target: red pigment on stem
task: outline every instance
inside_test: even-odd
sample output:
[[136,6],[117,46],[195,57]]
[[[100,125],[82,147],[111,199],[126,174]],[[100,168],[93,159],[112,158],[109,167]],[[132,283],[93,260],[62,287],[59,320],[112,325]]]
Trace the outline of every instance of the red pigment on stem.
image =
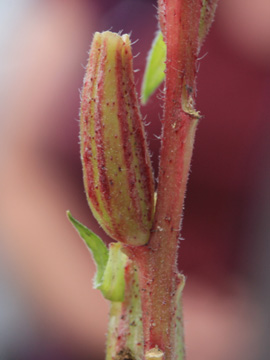
[[149,243],[145,246],[127,250],[138,265],[143,317],[143,324],[145,344],[145,352],[153,348],[157,347],[164,352],[166,360],[176,359],[177,355],[175,351],[175,324],[171,324],[175,309],[175,296],[179,282],[177,266],[177,254],[183,205],[198,116],[192,107],[195,91],[196,63],[198,55],[198,41],[201,1],[197,0],[159,0],[159,11],[161,26],[167,47],[165,99],[162,144],[156,210],[152,232]]

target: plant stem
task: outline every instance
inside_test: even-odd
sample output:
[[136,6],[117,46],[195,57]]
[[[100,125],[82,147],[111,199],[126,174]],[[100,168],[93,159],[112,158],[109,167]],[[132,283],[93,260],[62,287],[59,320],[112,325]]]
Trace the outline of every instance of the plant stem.
[[164,354],[164,360],[184,359],[183,343],[178,344],[181,339],[177,339],[177,334],[182,333],[181,326],[181,292],[183,285],[183,278],[177,271],[177,254],[183,205],[192,153],[195,134],[199,116],[193,108],[195,89],[196,65],[199,44],[198,40],[201,5],[201,0],[159,0],[159,11],[161,26],[167,46],[164,119],[160,163],[156,210],[152,232],[149,243],[145,247],[129,248],[138,267],[142,303],[145,355],[152,349],[158,347]]
[[137,271],[132,261],[128,259],[125,268],[125,298],[124,302],[111,302],[109,326],[107,338],[107,345],[106,360],[135,360],[143,358],[143,338],[142,323],[141,300],[140,298]]
[[[112,301],[111,306],[106,360],[183,360],[185,356],[183,333],[182,304],[182,290],[186,279],[178,272],[177,259],[183,206],[197,125],[200,116],[194,107],[196,91],[197,62],[199,50],[212,22],[218,0],[158,0],[158,11],[161,31],[166,45],[166,76],[164,94],[164,110],[162,124],[162,137],[156,207],[154,216],[154,184],[146,142],[134,84],[130,41],[127,35],[122,36],[108,32],[96,33],[91,47],[89,63],[84,81],[81,111],[81,150],[84,173],[84,181],[89,204],[94,214],[105,231],[114,239],[123,243],[110,247],[109,252],[96,241],[93,241],[93,233],[73,219],[73,224],[93,251],[99,267],[100,288],[106,298]],[[122,249],[128,256],[126,261],[117,251]]]

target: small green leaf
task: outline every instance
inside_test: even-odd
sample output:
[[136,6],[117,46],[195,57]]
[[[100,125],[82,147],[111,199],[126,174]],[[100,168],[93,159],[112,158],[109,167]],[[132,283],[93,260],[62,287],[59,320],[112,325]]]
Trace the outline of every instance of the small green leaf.
[[96,264],[97,270],[94,280],[94,288],[98,288],[102,285],[103,277],[108,260],[109,256],[109,250],[100,238],[85,226],[75,219],[71,215],[70,211],[67,211],[68,218],[86,244],[90,250],[93,256],[93,258]]
[[67,211],[68,218],[90,250],[93,256],[93,258],[96,264],[97,270],[94,281],[94,287],[100,290],[105,298],[111,301],[117,302],[121,302],[124,300],[125,282],[124,274],[127,257],[121,250],[122,246],[119,242],[115,243],[111,243],[109,249],[106,246],[100,238],[85,226],[75,219],[73,217],[69,211]]
[[159,31],[156,36],[152,44],[152,47],[148,55],[146,67],[142,84],[141,97],[142,104],[146,104],[149,98],[155,91],[165,78],[165,74],[164,72],[166,67],[165,63],[166,57],[166,45],[164,41],[163,42],[163,37],[161,31]]
[[104,297],[111,301],[118,302],[122,302],[124,299],[125,283],[125,279],[124,275],[125,271],[125,265],[127,260],[127,256],[121,252],[122,247],[121,243],[117,242],[118,243],[111,243],[109,250],[109,258],[103,277],[103,281],[99,289],[103,292]]

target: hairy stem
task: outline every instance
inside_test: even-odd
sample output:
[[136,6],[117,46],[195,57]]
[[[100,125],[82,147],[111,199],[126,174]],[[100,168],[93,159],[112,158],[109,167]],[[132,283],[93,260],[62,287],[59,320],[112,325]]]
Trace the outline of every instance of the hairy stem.
[[195,90],[196,62],[198,55],[199,40],[198,39],[201,9],[201,2],[197,0],[160,0],[159,7],[161,26],[167,47],[165,101],[162,140],[156,210],[152,232],[149,243],[143,247],[129,249],[138,265],[141,297],[142,303],[145,355],[155,347],[164,352],[164,360],[184,359],[184,352],[183,345],[177,337],[182,332],[181,303],[181,292],[183,285],[183,278],[177,271],[177,254],[183,205],[192,153],[195,134],[199,116],[193,108]]
[[109,326],[107,340],[107,347],[106,360],[128,360],[143,359],[143,337],[142,322],[141,301],[139,292],[139,288],[137,270],[131,260],[127,260],[125,268],[125,298],[124,302],[111,302]]

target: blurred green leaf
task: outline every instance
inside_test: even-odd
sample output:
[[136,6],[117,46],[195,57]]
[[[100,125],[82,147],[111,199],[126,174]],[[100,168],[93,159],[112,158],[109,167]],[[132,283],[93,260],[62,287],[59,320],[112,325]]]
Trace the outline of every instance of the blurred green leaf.
[[72,224],[86,244],[90,250],[93,256],[93,258],[96,264],[97,270],[94,280],[94,288],[98,288],[102,285],[103,277],[105,270],[109,257],[109,251],[107,247],[101,239],[95,234],[85,226],[75,219],[74,219],[69,210],[67,212],[68,218]]
[[97,267],[97,271],[94,280],[94,287],[100,290],[105,298],[111,301],[120,302],[124,300],[125,283],[124,272],[127,256],[120,251],[122,247],[121,243],[111,243],[109,249],[107,247],[100,238],[89,229],[74,218],[68,210],[67,212],[67,216],[70,221],[90,250]]
[[156,36],[152,44],[152,47],[147,58],[147,62],[142,84],[141,97],[142,104],[146,104],[149,98],[155,91],[165,78],[165,74],[164,72],[166,67],[165,63],[166,57],[166,45],[164,41],[163,42],[163,37],[161,31],[159,31]]

